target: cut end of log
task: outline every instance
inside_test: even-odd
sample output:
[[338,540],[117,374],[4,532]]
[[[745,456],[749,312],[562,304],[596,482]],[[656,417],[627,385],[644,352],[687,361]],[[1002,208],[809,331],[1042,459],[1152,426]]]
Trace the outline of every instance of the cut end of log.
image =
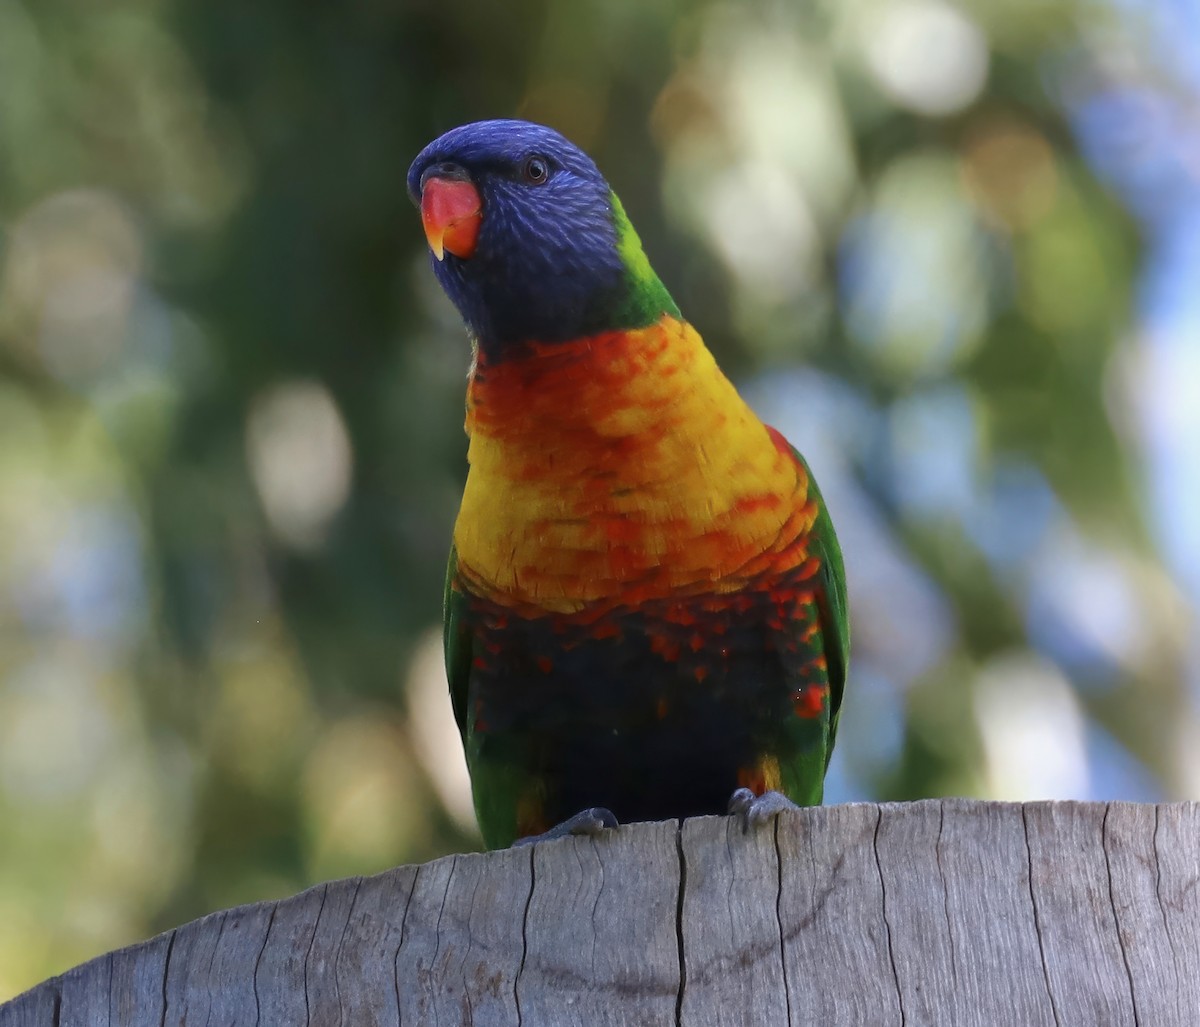
[[1117,1024],[1192,1027],[1200,1007],[1200,813],[1197,804],[1053,803],[1013,804],[949,800],[899,804],[856,804],[800,810],[746,835],[730,817],[631,825],[595,838],[573,838],[494,853],[458,855],[369,877],[326,883],[287,900],[229,909],[80,966],[0,1007],[0,1027],[202,1024],[579,1024],[983,1024],[1012,1027]]

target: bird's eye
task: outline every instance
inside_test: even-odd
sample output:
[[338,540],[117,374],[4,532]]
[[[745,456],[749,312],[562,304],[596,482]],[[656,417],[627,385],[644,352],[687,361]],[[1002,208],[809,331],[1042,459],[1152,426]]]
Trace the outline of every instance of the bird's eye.
[[526,182],[539,186],[547,180],[549,173],[549,165],[545,158],[535,155],[527,158],[523,164],[522,173]]

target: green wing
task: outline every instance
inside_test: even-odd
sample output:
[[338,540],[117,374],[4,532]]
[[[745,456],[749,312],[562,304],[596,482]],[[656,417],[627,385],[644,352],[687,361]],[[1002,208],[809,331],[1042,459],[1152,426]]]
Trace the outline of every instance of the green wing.
[[450,551],[444,590],[443,609],[443,637],[445,662],[453,710],[458,727],[465,743],[467,725],[468,683],[473,657],[470,634],[465,627],[466,596],[453,586],[457,573],[457,553],[453,544]]
[[810,496],[816,500],[819,512],[810,537],[810,553],[820,561],[819,579],[821,587],[818,597],[822,635],[826,645],[826,658],[829,678],[831,711],[828,753],[832,752],[848,669],[850,634],[846,583],[842,552],[825,502],[807,461],[793,446],[792,452],[808,476]]

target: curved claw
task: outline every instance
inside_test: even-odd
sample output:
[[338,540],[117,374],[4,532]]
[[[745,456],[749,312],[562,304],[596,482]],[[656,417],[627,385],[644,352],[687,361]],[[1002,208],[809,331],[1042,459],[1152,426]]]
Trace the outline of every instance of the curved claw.
[[744,834],[752,827],[758,827],[772,820],[780,813],[786,810],[794,810],[800,808],[783,793],[776,791],[767,791],[757,797],[750,789],[742,787],[734,791],[729,800],[728,813],[739,818]]
[[547,831],[543,833],[518,839],[513,843],[514,847],[575,835],[583,835],[596,836],[604,830],[619,828],[619,823],[612,811],[602,807],[594,807],[583,810]]

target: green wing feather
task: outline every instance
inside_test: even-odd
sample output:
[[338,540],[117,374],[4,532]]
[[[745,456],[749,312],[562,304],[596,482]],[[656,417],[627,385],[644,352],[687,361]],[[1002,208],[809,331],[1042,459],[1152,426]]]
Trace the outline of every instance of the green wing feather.
[[466,743],[467,727],[468,685],[473,658],[471,635],[465,625],[466,597],[453,586],[457,573],[457,549],[451,545],[444,589],[443,610],[443,637],[445,661],[453,710],[460,733]]
[[830,688],[830,732],[828,754],[832,752],[848,670],[850,638],[846,581],[842,552],[824,499],[808,464],[802,455],[792,446],[792,452],[807,474],[811,498],[816,500],[819,512],[810,537],[810,553],[820,561],[819,577],[821,588],[818,599],[822,636],[826,645],[826,657]]

